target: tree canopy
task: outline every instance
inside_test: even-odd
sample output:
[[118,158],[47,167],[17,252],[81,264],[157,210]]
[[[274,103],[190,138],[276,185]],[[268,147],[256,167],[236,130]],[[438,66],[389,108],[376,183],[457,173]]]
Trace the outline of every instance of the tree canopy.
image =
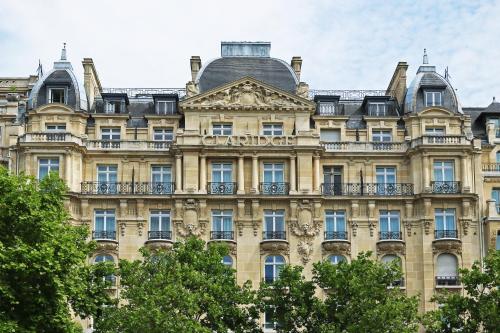
[[108,267],[102,265],[92,266],[87,264],[87,259],[94,249],[95,244],[87,242],[88,229],[84,227],[76,227],[71,225],[64,207],[65,185],[56,175],[49,175],[40,182],[31,177],[10,175],[3,166],[0,170],[0,244],[0,332],[39,333],[80,332],[81,328],[72,320],[71,311],[82,316],[95,315],[102,304],[106,304],[109,300],[105,291],[106,284],[102,277],[110,272]]

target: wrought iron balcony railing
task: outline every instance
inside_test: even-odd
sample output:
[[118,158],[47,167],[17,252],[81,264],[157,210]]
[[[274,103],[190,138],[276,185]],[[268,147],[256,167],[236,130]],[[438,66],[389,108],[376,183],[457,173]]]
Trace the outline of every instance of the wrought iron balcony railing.
[[362,196],[366,195],[371,196],[410,196],[414,194],[413,188],[413,184],[407,183],[370,183],[366,184],[358,183],[322,183],[322,194],[328,196],[344,195],[345,196]]
[[93,231],[92,234],[92,238],[95,240],[116,240],[116,231],[110,231],[103,230],[99,231]]
[[482,165],[482,171],[491,172],[500,172],[500,163],[486,163]]
[[456,230],[435,230],[435,239],[439,239],[448,238],[457,239],[458,237],[458,231]]
[[460,281],[458,276],[437,276],[435,277],[436,281],[436,285],[439,286],[456,286],[460,285]]
[[379,240],[402,240],[402,232],[398,231],[380,231],[379,234]]
[[405,280],[403,276],[402,278],[391,283],[391,287],[405,287]]
[[172,194],[175,188],[175,183],[171,182],[81,182],[81,193],[84,194],[109,195],[127,194],[150,195],[168,195]]
[[234,232],[232,231],[211,231],[210,236],[212,241],[213,240],[234,240]]
[[148,234],[148,239],[151,240],[171,240],[172,238],[172,231],[149,231]]
[[289,191],[289,183],[279,182],[262,182],[264,183],[260,183],[260,191],[262,194],[269,195],[288,195]]
[[237,183],[233,182],[209,182],[207,186],[207,190],[208,194],[225,195],[231,195],[236,193],[237,189]]
[[284,231],[264,231],[263,234],[263,239],[266,240],[286,240],[286,232]]
[[324,234],[324,239],[327,240],[347,240],[348,238],[348,232],[346,231],[325,231]]
[[432,193],[443,194],[451,194],[460,193],[461,189],[461,183],[458,181],[432,181],[431,184],[432,189]]

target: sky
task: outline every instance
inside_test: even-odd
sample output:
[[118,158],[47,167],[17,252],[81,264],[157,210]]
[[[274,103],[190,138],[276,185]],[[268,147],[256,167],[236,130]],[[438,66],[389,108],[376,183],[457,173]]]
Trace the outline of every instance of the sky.
[[488,106],[494,96],[500,97],[500,0],[411,0],[353,0],[349,1],[329,0],[300,1],[292,0],[254,0],[250,1],[230,0],[204,1],[184,0],[180,1],[122,0],[0,0],[0,76],[27,76],[35,73],[39,60],[47,71],[59,57],[63,41],[67,43],[68,56],[78,76],[82,77],[81,61],[85,57],[93,58],[103,87],[183,87],[190,78],[189,58],[194,55],[200,56],[204,65],[220,55],[220,41],[268,41],[272,43],[271,56],[290,62],[292,56],[301,56],[303,60],[301,80],[307,82],[311,89],[386,89],[399,60],[408,62],[408,86],[422,61],[423,48],[427,49],[430,61],[441,75],[448,66],[452,83],[463,106]]

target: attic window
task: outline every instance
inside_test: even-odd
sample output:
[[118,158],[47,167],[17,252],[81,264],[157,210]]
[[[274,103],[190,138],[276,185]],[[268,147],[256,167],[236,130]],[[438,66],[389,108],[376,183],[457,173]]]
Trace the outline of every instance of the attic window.
[[442,91],[426,91],[425,94],[425,103],[426,107],[435,106],[442,106]]
[[371,116],[386,116],[387,114],[387,107],[386,103],[382,102],[370,102],[368,105],[368,114]]
[[64,104],[66,101],[66,88],[49,88],[49,103],[60,103]]
[[156,113],[160,115],[164,115],[175,114],[176,110],[176,102],[173,100],[159,100],[157,101],[156,102]]
[[117,99],[119,100],[106,100],[105,105],[105,109],[106,113],[121,113],[125,108],[125,101],[123,100]]
[[319,114],[322,115],[335,115],[336,113],[335,103],[333,102],[319,102]]

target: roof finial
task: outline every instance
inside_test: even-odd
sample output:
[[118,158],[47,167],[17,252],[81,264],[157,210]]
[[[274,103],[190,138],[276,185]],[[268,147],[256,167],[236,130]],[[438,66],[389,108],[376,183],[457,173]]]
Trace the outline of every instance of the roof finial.
[[494,95],[493,97],[493,99],[492,103],[496,103],[496,99]]
[[430,62],[428,62],[428,57],[425,47],[424,49],[423,60],[423,64],[426,65]]
[[61,61],[65,61],[67,60],[66,49],[66,42],[63,43],[63,48],[61,52]]

